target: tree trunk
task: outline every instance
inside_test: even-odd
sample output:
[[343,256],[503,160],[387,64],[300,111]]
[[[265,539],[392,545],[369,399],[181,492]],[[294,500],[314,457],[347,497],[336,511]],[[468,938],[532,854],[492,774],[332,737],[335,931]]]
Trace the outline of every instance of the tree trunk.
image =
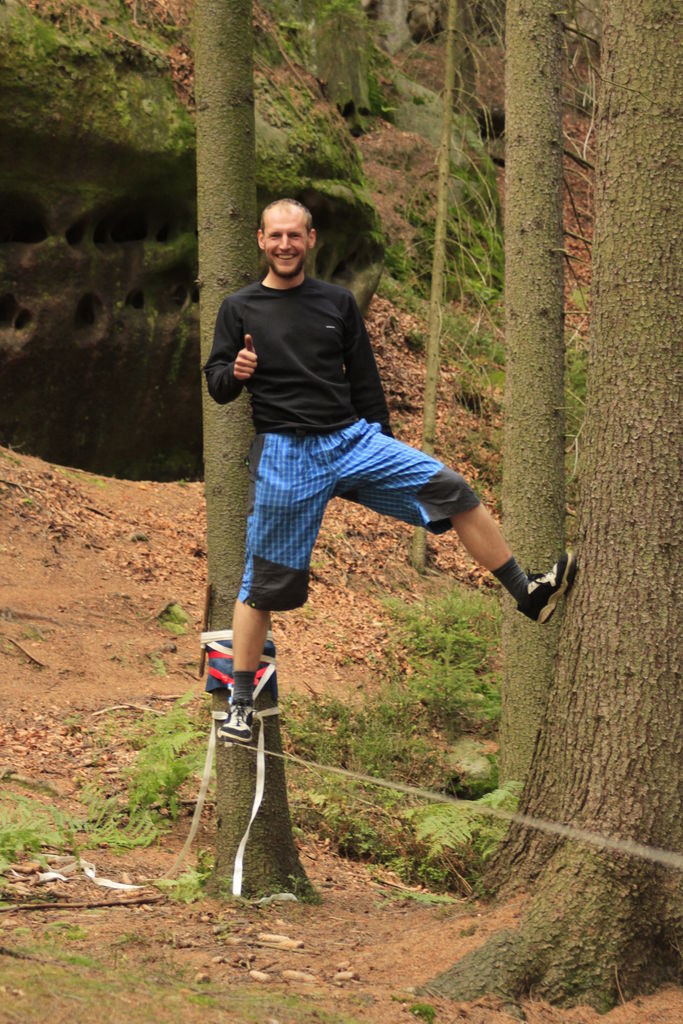
[[[564,377],[562,225],[561,23],[553,0],[521,0],[507,5],[506,44],[506,183],[505,226],[506,368],[503,506],[505,537],[518,558],[535,570],[553,564],[564,545]],[[549,685],[557,643],[559,618],[540,629],[519,614],[511,598],[504,596],[503,640],[503,669],[500,778],[524,781],[530,764]]]
[[[198,0],[195,10],[195,89],[197,113],[197,185],[198,207],[201,359],[203,365],[210,353],[216,314],[225,295],[242,287],[257,277],[254,101],[253,96],[253,44],[251,0]],[[228,628],[243,569],[248,480],[245,459],[253,429],[246,394],[227,407],[216,405],[202,386],[207,534],[208,577],[212,585],[210,629]],[[306,881],[292,839],[282,761],[267,760],[266,793],[246,851],[243,889],[245,896],[290,887],[294,878],[301,887]],[[214,876],[214,886],[221,890],[232,875],[234,856],[246,825],[254,791],[254,754],[233,748],[228,751],[221,749],[217,756],[217,848]],[[266,736],[273,749],[281,750],[277,716],[267,720]],[[224,709],[227,698],[225,692],[214,698],[214,708]]]
[[[681,590],[680,369],[680,141],[678,99],[682,71],[672,7],[662,0],[627,0],[605,4],[597,152],[594,293],[579,531],[581,572],[563,625],[558,665],[521,809],[531,814],[679,853],[683,847],[683,740],[679,662]],[[683,895],[680,870],[562,840],[551,841],[515,825],[498,857],[498,877],[535,884],[519,929],[485,945],[432,983],[429,989],[464,999],[494,989],[514,997],[530,992],[565,1004],[586,1001],[600,1009],[680,978]]]
[[[429,334],[426,353],[426,371],[423,422],[422,451],[433,456],[436,431],[436,412],[440,357],[440,338],[441,332],[444,276],[446,257],[446,227],[447,223],[451,136],[453,128],[453,112],[458,14],[458,0],[449,0],[446,53],[441,134],[438,161],[437,203],[430,297],[429,324]],[[426,534],[423,528],[419,527],[414,531],[411,558],[412,565],[419,571],[424,571],[426,556]]]

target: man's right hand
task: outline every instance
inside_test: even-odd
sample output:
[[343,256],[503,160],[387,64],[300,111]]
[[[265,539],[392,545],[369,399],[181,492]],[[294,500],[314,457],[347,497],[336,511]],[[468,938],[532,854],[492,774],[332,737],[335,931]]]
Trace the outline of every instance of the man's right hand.
[[254,348],[251,334],[246,334],[244,338],[244,343],[245,347],[239,351],[234,364],[234,376],[236,380],[245,381],[251,378],[257,367],[258,359]]

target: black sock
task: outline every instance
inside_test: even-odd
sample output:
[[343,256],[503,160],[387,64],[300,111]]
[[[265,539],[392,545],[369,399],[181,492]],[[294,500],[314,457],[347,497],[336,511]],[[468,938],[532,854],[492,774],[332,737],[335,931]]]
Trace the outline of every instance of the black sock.
[[253,704],[253,696],[255,676],[255,671],[234,671],[233,676],[234,683],[233,692],[233,703],[249,704]]
[[520,567],[514,557],[510,557],[510,559],[497,569],[493,570],[493,574],[509,592],[518,604],[524,604],[528,597],[528,587],[529,581],[527,576]]

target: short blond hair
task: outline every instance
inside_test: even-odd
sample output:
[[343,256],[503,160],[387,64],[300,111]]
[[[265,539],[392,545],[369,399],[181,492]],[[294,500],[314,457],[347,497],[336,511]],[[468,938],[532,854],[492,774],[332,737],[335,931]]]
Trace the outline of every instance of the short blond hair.
[[296,199],[288,198],[281,198],[272,202],[263,209],[260,220],[260,227],[261,231],[265,231],[265,216],[269,211],[275,207],[283,205],[288,205],[297,208],[303,212],[305,217],[305,225],[307,233],[311,230],[313,225],[313,219],[310,210],[303,204]]

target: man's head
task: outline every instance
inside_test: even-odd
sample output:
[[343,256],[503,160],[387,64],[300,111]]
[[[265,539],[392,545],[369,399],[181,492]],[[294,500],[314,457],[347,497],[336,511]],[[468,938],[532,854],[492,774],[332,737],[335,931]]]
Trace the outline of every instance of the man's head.
[[258,242],[260,249],[264,252],[269,269],[263,283],[268,287],[281,288],[291,288],[301,283],[304,278],[304,265],[307,252],[314,248],[316,240],[315,230],[312,226],[312,217],[310,211],[298,201],[290,199],[280,199],[266,207],[261,215],[261,225],[258,232]]

